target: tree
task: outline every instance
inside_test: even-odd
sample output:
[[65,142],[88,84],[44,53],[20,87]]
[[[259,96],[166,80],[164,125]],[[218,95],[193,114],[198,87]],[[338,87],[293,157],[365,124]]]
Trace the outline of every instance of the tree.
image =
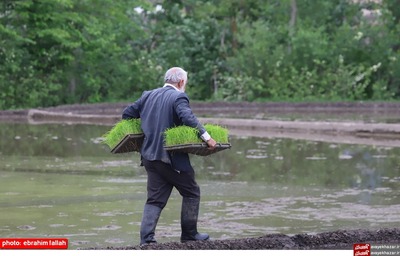
[[[3,84],[1,108],[48,106],[66,103],[85,102],[99,102],[114,96],[126,95],[128,88],[134,92],[135,79],[128,79],[136,76],[131,74],[131,67],[142,64],[132,61],[141,55],[140,50],[131,46],[131,41],[138,41],[146,35],[138,24],[133,21],[136,13],[132,10],[144,1],[117,1],[105,0],[100,2],[87,0],[28,0],[13,2],[12,9],[5,10],[1,20],[2,49],[0,54],[6,56],[1,66]],[[123,94],[114,93],[122,88]]]
[[[0,108],[23,108],[73,103],[131,100],[139,96],[141,92],[159,86],[166,69],[172,66],[181,66],[189,71],[190,85],[188,92],[193,100],[236,100],[240,101],[287,100],[387,100],[400,98],[400,51],[398,35],[400,31],[398,0],[384,0],[380,3],[363,2],[359,5],[347,0],[247,0],[122,0],[118,1],[106,0],[99,1],[89,0],[4,0],[1,5],[0,16]],[[374,13],[373,20],[364,13]]]

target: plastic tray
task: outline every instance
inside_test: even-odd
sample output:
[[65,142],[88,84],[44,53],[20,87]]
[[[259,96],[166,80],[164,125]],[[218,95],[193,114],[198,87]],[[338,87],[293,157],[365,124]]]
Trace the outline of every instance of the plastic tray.
[[126,153],[135,151],[140,152],[140,149],[143,142],[144,136],[144,134],[127,134],[111,151],[111,153]]
[[217,144],[214,150],[209,150],[207,144],[205,143],[197,143],[195,144],[184,144],[172,146],[164,146],[164,150],[175,152],[173,151],[188,153],[203,156],[205,156],[213,154],[223,150],[231,148],[231,144],[229,143],[217,143]]

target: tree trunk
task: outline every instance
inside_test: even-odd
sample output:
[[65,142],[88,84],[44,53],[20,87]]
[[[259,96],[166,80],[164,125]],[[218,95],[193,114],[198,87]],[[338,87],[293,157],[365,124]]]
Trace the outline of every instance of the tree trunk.
[[231,17],[230,21],[232,36],[232,48],[234,52],[237,48],[237,42],[236,38],[237,30],[238,30],[237,25],[236,17],[235,15]]
[[292,50],[291,41],[292,38],[294,34],[297,17],[297,4],[296,0],[291,0],[291,16],[290,18],[288,32],[289,30],[289,41],[290,39],[288,46],[288,53],[290,54]]

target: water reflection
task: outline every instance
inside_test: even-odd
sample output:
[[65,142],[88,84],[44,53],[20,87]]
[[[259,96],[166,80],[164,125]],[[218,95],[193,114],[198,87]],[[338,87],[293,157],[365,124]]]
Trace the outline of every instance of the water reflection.
[[[218,239],[258,236],[268,233],[313,233],[344,228],[367,228],[390,227],[400,222],[400,174],[399,167],[400,159],[399,148],[329,143],[290,139],[246,137],[234,136],[231,140],[232,148],[208,157],[192,157],[202,191],[202,203],[199,227]],[[0,237],[29,237],[51,236],[66,237],[70,239],[71,248],[98,246],[117,246],[137,244],[139,227],[145,196],[146,174],[140,166],[138,153],[112,155],[106,146],[101,144],[99,138],[109,127],[90,125],[46,125],[0,124]],[[175,192],[162,214],[157,232],[160,241],[177,241],[180,234],[179,213],[181,197]]]

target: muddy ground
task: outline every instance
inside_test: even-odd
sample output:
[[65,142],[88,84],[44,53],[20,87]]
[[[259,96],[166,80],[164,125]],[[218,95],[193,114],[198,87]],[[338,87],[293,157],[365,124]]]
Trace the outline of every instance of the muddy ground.
[[[336,142],[340,139],[354,143],[381,143],[399,147],[400,143],[396,140],[400,134],[400,103],[394,103],[281,103],[191,103],[193,110],[202,120],[218,122],[227,126],[235,133],[263,136],[277,136],[310,139],[330,139]],[[299,234],[292,236],[281,234],[267,234],[261,237],[238,239],[214,240],[184,243],[174,242],[155,244],[142,247],[138,246],[98,248],[81,248],[84,249],[139,250],[205,250],[220,250],[235,249],[239,250],[256,249],[345,249],[352,250],[354,243],[387,244],[393,244],[400,245],[400,228],[372,230],[366,229],[352,230],[350,226],[349,229],[315,234]],[[51,122],[82,122],[108,124],[112,124],[119,120],[122,109],[129,103],[113,103],[106,104],[70,105],[43,109],[0,111],[0,122],[28,122],[32,123]],[[284,119],[276,120],[276,116]]]
[[341,230],[330,232],[326,232],[312,235],[310,234],[298,234],[293,236],[289,236],[282,234],[266,234],[265,236],[254,238],[215,240],[190,242],[184,243],[174,242],[154,244],[143,246],[95,248],[88,248],[91,249],[126,250],[250,250],[271,249],[275,250],[286,249],[290,250],[325,249],[334,250],[338,249],[345,250],[353,250],[353,244],[358,243],[369,243],[373,246],[382,244],[387,245],[391,244],[400,245],[400,228],[394,228],[392,229],[368,230],[367,229],[349,230]]
[[[284,103],[276,102],[256,103],[240,102],[236,103],[228,102],[191,102],[191,107],[196,115],[201,117],[228,118],[243,118],[256,120],[265,119],[270,119],[289,120],[294,121],[299,119],[312,121],[316,119],[335,120],[339,119],[352,120],[356,119],[369,121],[373,118],[384,119],[389,122],[400,122],[400,103],[392,102],[378,102],[374,103],[362,102],[314,103]],[[76,104],[74,105],[67,105],[45,108],[38,108],[34,110],[56,113],[63,113],[71,116],[78,115],[86,117],[93,115],[101,115],[106,118],[113,117],[120,117],[122,111],[130,102],[123,102],[121,103]],[[24,109],[20,110],[14,110],[0,111],[0,121],[5,121],[10,118],[16,120],[25,120],[29,115],[30,109]],[[38,114],[37,118],[41,117]]]

